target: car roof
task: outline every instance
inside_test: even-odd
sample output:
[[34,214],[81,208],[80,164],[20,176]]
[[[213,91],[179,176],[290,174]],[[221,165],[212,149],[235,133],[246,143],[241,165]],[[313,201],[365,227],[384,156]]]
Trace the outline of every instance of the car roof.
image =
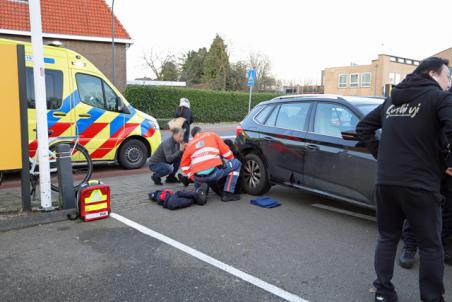
[[302,94],[298,95],[289,95],[277,97],[273,99],[265,101],[260,104],[276,103],[298,101],[326,100],[345,101],[355,106],[360,105],[378,105],[383,103],[385,98],[383,97],[374,97],[352,96],[346,96],[330,94]]

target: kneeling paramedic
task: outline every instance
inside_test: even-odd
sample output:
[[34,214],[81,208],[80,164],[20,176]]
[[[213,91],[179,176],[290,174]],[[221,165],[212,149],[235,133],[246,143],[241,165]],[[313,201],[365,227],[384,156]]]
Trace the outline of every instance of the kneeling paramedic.
[[168,183],[176,183],[180,181],[175,176],[179,169],[181,157],[183,152],[185,148],[185,143],[183,142],[184,136],[183,130],[179,128],[175,128],[171,130],[172,136],[162,142],[150,159],[149,166],[150,170],[154,172],[152,179],[156,185],[162,185],[161,178],[167,176],[166,181]]
[[235,188],[240,172],[241,165],[240,161],[236,159],[230,149],[216,133],[210,132],[202,132],[200,127],[194,127],[191,132],[193,139],[187,145],[181,161],[181,169],[189,178],[195,181],[195,189],[208,191],[208,185],[226,177],[226,181],[224,187],[224,193],[222,197],[222,201],[231,201],[240,199],[240,195],[234,194]]

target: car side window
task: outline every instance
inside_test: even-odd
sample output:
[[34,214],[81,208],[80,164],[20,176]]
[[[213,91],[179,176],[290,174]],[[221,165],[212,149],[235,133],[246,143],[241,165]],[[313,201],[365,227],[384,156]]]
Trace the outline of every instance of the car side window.
[[355,129],[359,119],[353,112],[344,106],[339,104],[327,103],[318,103],[316,111],[314,125],[314,132],[318,134],[341,138],[342,136],[341,132]]
[[310,103],[302,102],[298,103],[294,102],[295,103],[287,103],[281,105],[279,111],[276,121],[276,127],[288,129],[293,130],[304,131],[307,118],[310,106]]
[[[63,75],[62,71],[58,70],[54,70],[46,69],[45,71],[46,87],[47,109],[58,109],[62,106],[63,96]],[[26,71],[26,96],[28,104],[28,108],[34,109],[35,105],[34,82],[33,69],[27,66]]]
[[120,108],[119,107],[121,103],[120,99],[110,86],[106,82],[101,79],[97,77],[85,74],[79,73],[76,76],[77,85],[80,98],[82,102],[95,107],[105,109],[109,111],[113,111],[118,112]]
[[275,106],[277,107],[275,108],[267,119],[265,123],[266,126],[275,126],[276,118],[278,114],[279,108],[279,106]]
[[273,108],[275,106],[269,105],[264,106],[264,108],[256,115],[255,119],[258,123],[263,124],[265,122],[268,115]]

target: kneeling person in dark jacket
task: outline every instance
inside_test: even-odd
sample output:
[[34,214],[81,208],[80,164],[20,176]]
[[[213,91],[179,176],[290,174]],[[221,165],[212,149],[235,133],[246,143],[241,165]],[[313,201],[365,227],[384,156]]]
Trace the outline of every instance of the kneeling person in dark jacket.
[[161,178],[167,176],[166,183],[177,183],[178,179],[175,176],[179,169],[182,154],[185,148],[185,143],[183,142],[184,136],[183,130],[179,128],[175,128],[171,130],[172,136],[162,142],[150,159],[149,166],[150,170],[154,172],[152,179],[156,185],[162,185]]

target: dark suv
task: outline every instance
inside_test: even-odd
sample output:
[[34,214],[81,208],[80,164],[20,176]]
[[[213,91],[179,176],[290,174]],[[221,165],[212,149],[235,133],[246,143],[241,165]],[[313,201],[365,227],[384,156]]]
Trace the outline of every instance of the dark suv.
[[244,159],[244,188],[247,193],[258,195],[266,193],[274,183],[297,188],[350,202],[373,206],[376,169],[376,162],[366,149],[359,146],[354,132],[357,124],[362,117],[383,102],[382,98],[359,97],[348,97],[325,95],[301,95],[280,97],[258,104],[241,123],[237,130],[236,142]]

